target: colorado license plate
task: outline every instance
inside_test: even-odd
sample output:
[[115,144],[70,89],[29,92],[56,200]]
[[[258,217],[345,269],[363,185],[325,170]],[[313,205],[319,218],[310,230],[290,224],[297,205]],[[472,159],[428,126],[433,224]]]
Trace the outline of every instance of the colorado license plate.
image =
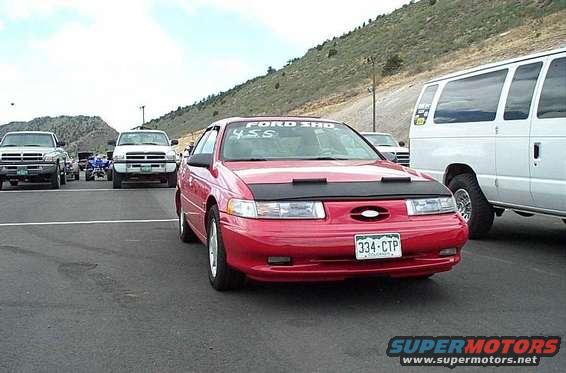
[[16,172],[17,174],[17,176],[28,176],[28,171],[27,167],[18,167]]
[[152,169],[151,165],[142,165],[141,168],[141,172],[151,172],[152,170]]
[[357,261],[358,260],[393,258],[402,257],[400,233],[385,233],[383,234],[361,234],[355,235],[355,253]]

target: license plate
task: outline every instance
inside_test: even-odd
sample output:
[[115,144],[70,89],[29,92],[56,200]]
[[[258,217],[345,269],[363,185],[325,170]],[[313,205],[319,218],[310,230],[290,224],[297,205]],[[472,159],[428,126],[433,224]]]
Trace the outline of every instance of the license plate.
[[28,171],[27,167],[18,167],[17,170],[17,176],[28,176]]
[[385,233],[383,234],[361,234],[355,235],[355,253],[357,261],[358,260],[393,258],[402,257],[400,233]]
[[142,165],[141,168],[141,172],[151,172],[152,170],[152,169],[151,165]]

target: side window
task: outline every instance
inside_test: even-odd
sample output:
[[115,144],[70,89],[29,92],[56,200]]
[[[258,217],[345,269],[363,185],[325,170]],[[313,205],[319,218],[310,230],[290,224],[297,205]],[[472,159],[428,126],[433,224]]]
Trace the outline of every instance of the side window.
[[206,131],[199,140],[192,154],[198,154],[202,153],[202,149],[207,139],[211,132],[212,131]]
[[435,123],[453,123],[476,122],[491,121],[495,120],[498,105],[502,89],[508,70],[504,69],[452,81],[446,84],[441,95],[435,112],[434,119]]
[[201,151],[201,153],[206,154],[212,154],[214,151],[214,147],[215,145],[218,132],[217,130],[211,130],[209,135],[205,141]]
[[436,83],[435,85],[431,85],[425,88],[417,107],[414,117],[414,122],[413,120],[414,125],[423,125],[425,124],[429,114],[431,105],[438,87]]
[[552,118],[562,118],[566,117],[566,57],[553,60],[549,67],[544,83],[539,103],[537,116],[541,119]]
[[542,62],[539,62],[521,66],[516,69],[509,91],[505,108],[504,116],[504,120],[518,120],[527,119],[529,115],[532,99],[537,80],[542,66]]

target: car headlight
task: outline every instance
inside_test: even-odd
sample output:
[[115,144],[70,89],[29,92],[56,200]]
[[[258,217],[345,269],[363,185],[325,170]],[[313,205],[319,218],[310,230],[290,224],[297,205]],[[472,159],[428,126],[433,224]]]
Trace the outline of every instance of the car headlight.
[[437,198],[413,199],[406,200],[406,204],[408,215],[423,215],[438,214],[451,213],[456,211],[456,205],[455,201],[453,197],[441,197]]
[[233,215],[247,218],[270,219],[325,219],[325,212],[322,202],[318,201],[267,202],[263,202],[247,200],[232,199],[228,202],[227,213]]
[[166,159],[169,160],[176,160],[176,152],[172,150],[166,153]]
[[125,158],[125,153],[117,153],[119,154],[114,153],[112,156],[113,160],[124,160]]
[[43,159],[48,162],[53,162],[57,160],[58,154],[59,153],[53,152],[52,153],[48,153],[44,154]]

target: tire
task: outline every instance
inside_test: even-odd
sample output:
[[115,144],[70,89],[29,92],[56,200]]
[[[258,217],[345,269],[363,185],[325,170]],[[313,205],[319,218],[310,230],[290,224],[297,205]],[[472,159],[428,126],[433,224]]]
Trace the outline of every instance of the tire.
[[195,242],[197,241],[197,237],[192,229],[186,220],[186,215],[182,210],[179,215],[178,223],[179,235],[179,239],[183,242],[188,243]]
[[61,185],[61,173],[59,167],[59,165],[56,166],[56,171],[51,175],[51,179],[50,181],[51,185],[51,189],[60,189]]
[[9,184],[14,187],[17,186],[18,186],[18,181],[9,181]]
[[63,171],[61,177],[61,185],[66,185],[67,181],[67,175],[65,171]]
[[2,190],[4,181],[1,177],[0,180],[0,190]]
[[107,181],[113,181],[113,172],[112,170],[108,170],[106,173]]
[[121,189],[122,187],[122,181],[123,179],[122,175],[112,170],[112,174],[113,189]]
[[75,173],[74,178],[75,181],[79,181],[80,179],[80,172],[76,172],[78,173]]
[[90,175],[89,177],[89,172],[88,168],[85,172],[85,181],[87,181],[87,182],[92,180],[91,177]]
[[175,188],[177,185],[177,173],[175,172],[167,175],[167,186],[170,188]]
[[[461,174],[453,178],[449,184],[449,189],[454,193],[458,209],[468,224],[470,239],[479,239],[485,237],[493,225],[494,217],[494,210],[485,197],[474,175],[470,174]],[[466,199],[469,203],[465,203]]]
[[208,274],[210,283],[215,290],[222,291],[238,289],[244,286],[245,282],[245,275],[227,265],[226,257],[226,253],[221,234],[219,222],[220,220],[217,206],[213,206],[208,210],[207,233],[207,248],[209,260],[208,263]]

